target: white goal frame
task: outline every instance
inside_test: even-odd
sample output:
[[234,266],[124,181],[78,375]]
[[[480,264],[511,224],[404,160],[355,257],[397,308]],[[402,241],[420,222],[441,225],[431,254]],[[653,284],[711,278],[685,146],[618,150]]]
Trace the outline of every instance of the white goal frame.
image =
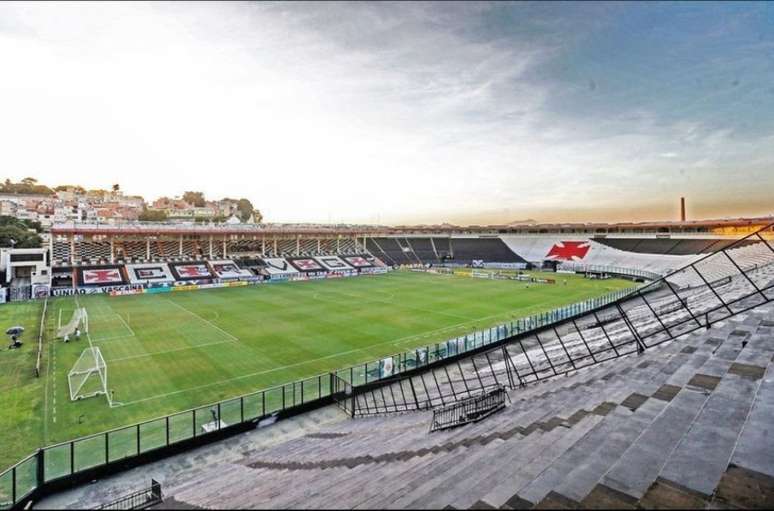
[[84,333],[88,333],[88,313],[85,307],[79,307],[74,310],[71,320],[66,325],[58,327],[57,334],[57,338],[62,338],[73,335],[80,325]]
[[[107,365],[98,347],[89,347],[84,350],[68,374],[68,383],[70,394],[70,399],[74,401],[88,398],[100,395],[105,395],[112,407],[112,402],[108,390],[108,380]],[[82,392],[85,384],[95,378],[99,378],[99,386],[97,390],[93,390]]]

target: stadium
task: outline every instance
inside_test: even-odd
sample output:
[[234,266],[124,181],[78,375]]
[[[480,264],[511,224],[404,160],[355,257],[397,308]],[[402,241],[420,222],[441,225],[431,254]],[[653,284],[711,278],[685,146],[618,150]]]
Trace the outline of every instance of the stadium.
[[[128,495],[160,493],[184,506],[331,507],[444,506],[604,505],[724,502],[751,505],[750,495],[735,495],[734,485],[770,470],[755,421],[766,421],[767,372],[773,359],[765,341],[774,323],[766,304],[774,298],[774,230],[765,218],[732,221],[448,228],[345,228],[333,227],[55,224],[47,249],[8,251],[6,273],[16,300],[0,309],[5,329],[21,323],[34,346],[4,357],[4,386],[18,391],[4,394],[2,420],[13,437],[3,452],[2,496],[5,507],[15,507],[83,482],[107,479],[87,492],[65,493],[76,507],[94,507]],[[713,447],[713,462],[702,465],[699,473],[683,470],[706,446],[701,433],[719,422],[734,424]],[[394,495],[404,473],[427,474],[411,481],[416,491]],[[627,459],[648,456],[641,473],[628,473]],[[666,435],[658,452],[643,451],[645,439]],[[287,481],[315,491],[276,493]],[[180,473],[175,466],[203,456],[207,459]],[[499,477],[459,477],[492,469]],[[450,464],[459,469],[435,473],[427,467]],[[497,452],[512,444],[511,455],[500,462]],[[455,493],[436,492],[454,479]],[[150,470],[156,490],[142,487]],[[593,458],[577,466],[579,455]]]
[[7,338],[0,350],[0,511],[44,509],[144,510],[217,509],[774,509],[774,2],[418,1],[41,2],[0,2],[0,327]]

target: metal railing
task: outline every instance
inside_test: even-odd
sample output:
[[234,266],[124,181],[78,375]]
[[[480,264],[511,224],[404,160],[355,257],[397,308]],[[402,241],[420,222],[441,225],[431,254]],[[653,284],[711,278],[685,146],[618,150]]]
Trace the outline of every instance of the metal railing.
[[163,500],[162,488],[160,483],[152,479],[150,487],[143,490],[141,490],[125,495],[111,502],[94,508],[98,510],[135,510],[146,509],[155,505],[160,504]]
[[[0,474],[0,508],[19,507],[53,489],[149,459],[152,454],[163,455],[204,442],[214,441],[226,434],[261,426],[262,421],[273,421],[279,413],[292,414],[336,400],[352,416],[441,407],[501,385],[510,388],[556,376],[660,344],[774,300],[774,248],[761,234],[771,235],[771,225],[738,241],[747,243],[752,238],[759,247],[755,270],[741,270],[748,267],[731,245],[650,284],[509,323],[402,354],[182,412],[43,448]],[[683,291],[670,282],[670,277],[701,279],[706,285]],[[732,283],[714,287],[723,272],[731,272]]]
[[430,432],[456,427],[469,423],[479,421],[505,407],[505,402],[508,396],[504,386],[499,386],[494,389],[476,396],[464,399],[443,407],[434,409]]
[[368,384],[446,359],[491,345],[517,335],[595,310],[635,293],[637,288],[627,288],[608,293],[602,296],[513,320],[498,325],[427,346],[417,348],[413,350],[392,355],[378,360],[335,371],[337,377],[355,387]]
[[331,374],[324,374],[185,411],[42,448],[15,465],[0,473],[0,510],[20,506],[49,486],[106,468],[163,452],[171,452],[196,443],[218,438],[218,434],[226,434],[261,426],[262,420],[272,420],[278,413],[304,409],[312,404],[324,404],[331,396]]
[[[774,248],[770,242],[772,225],[754,233],[723,249],[698,259],[665,277],[635,289],[622,298],[595,308],[539,325],[532,329],[512,331],[509,338],[480,343],[480,348],[466,355],[449,357],[449,347],[434,357],[432,352],[422,359],[425,364],[417,364],[404,375],[398,375],[381,384],[366,384],[351,377],[352,389],[348,395],[336,398],[340,405],[353,417],[442,407],[499,385],[512,389],[534,382],[568,373],[588,366],[647,349],[711,325],[774,300]],[[691,284],[680,288],[675,282]]]
[[614,275],[619,275],[629,277],[641,278],[647,280],[659,280],[664,274],[645,270],[628,267],[591,264],[572,262],[563,262],[557,267],[557,271],[565,270],[580,273],[604,273]]

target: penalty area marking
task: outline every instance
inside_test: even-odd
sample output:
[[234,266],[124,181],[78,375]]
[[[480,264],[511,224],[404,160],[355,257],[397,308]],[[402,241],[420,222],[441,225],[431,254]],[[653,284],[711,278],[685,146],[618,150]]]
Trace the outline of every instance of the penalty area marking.
[[[136,334],[126,321],[124,319],[122,315],[118,313],[113,311],[111,316],[117,316],[126,329],[128,330],[129,334],[121,334],[112,336],[104,337],[92,337],[91,340],[96,343],[97,341],[98,343],[118,340],[132,338],[137,338]],[[105,321],[105,319],[110,317],[107,315],[98,316],[98,321]]]
[[135,334],[131,327],[129,325],[127,321],[125,320],[124,319],[122,315],[118,313],[115,313],[126,327],[129,331],[131,335],[131,336],[135,336]]
[[100,337],[95,337],[91,340],[96,343],[101,343],[119,340],[123,339],[136,338],[136,337],[133,333],[129,335],[119,335],[102,338]]
[[395,343],[401,339],[397,339],[360,348],[341,352],[314,359],[311,359],[296,363],[234,377],[184,389],[156,395],[132,401],[121,403],[120,406],[128,406],[183,393],[228,383],[234,381],[254,377],[300,366],[320,361],[338,357],[371,349],[375,347],[391,344],[395,345]]
[[[296,363],[246,374],[197,386],[191,387],[123,403],[115,406],[128,406],[183,393],[229,383],[230,382],[267,374],[308,364],[360,352],[367,351],[380,346],[389,345],[400,346],[416,339],[480,321],[484,321],[496,317],[500,317],[504,314],[510,314],[506,312],[485,317],[472,319],[467,321],[418,334],[413,335],[374,344],[361,348],[354,349]],[[167,299],[167,301],[213,326],[236,340],[237,338],[179,304]],[[353,295],[349,295],[356,298],[361,298]]]
[[233,344],[237,341],[229,340],[225,340],[206,343],[195,346],[190,346],[160,351],[146,353],[138,355],[134,355],[112,359],[107,360],[107,362],[119,362],[141,358],[148,357],[182,351],[206,347],[223,344]]

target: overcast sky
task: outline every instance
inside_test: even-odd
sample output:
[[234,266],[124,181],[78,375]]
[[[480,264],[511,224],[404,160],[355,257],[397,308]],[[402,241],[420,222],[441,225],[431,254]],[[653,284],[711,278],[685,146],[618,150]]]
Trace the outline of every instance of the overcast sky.
[[198,3],[1,3],[0,8],[0,178],[33,177],[47,184],[79,183],[91,188],[119,183],[124,191],[152,198],[201,189],[210,198],[247,196],[270,221],[423,222],[507,222],[528,218],[544,221],[675,219],[680,195],[686,195],[692,218],[774,213],[774,3],[591,4],[587,3]]

